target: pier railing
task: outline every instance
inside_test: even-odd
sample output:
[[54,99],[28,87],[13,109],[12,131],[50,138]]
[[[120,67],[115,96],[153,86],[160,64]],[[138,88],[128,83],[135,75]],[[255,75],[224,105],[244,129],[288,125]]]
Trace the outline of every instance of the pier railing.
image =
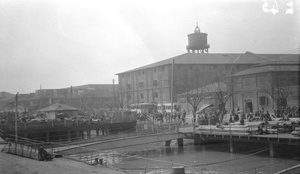
[[16,155],[33,159],[39,160],[39,148],[43,147],[52,157],[54,152],[53,149],[53,143],[43,142],[36,141],[21,137],[18,137],[17,141],[14,139],[10,139],[8,138],[4,140],[7,142],[7,143],[2,150],[2,152],[4,152]]
[[137,124],[136,130],[137,136],[152,134],[164,133],[171,132],[175,132],[179,129],[178,128],[179,125],[175,123],[168,123],[156,124],[152,122],[144,122],[146,123],[141,123]]

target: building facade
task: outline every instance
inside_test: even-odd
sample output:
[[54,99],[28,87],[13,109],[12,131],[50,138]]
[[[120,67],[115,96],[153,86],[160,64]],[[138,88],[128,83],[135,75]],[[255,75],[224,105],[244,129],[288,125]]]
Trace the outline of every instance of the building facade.
[[[46,107],[55,103],[59,103],[68,105],[74,107],[79,108],[82,110],[89,110],[110,109],[113,107],[118,107],[118,94],[119,86],[116,84],[86,84],[88,85],[74,86],[66,88],[54,89],[39,89],[34,92],[36,93],[26,94],[18,94],[18,106],[27,112],[36,111],[39,109]],[[8,100],[2,101],[2,106],[1,110],[5,112],[7,110],[6,103],[12,103],[13,107],[15,106],[14,102],[15,98],[14,97]]]
[[[173,102],[176,102],[176,96],[186,91],[202,86],[207,85],[214,82],[215,78],[225,78],[226,75],[233,74],[253,67],[258,64],[272,60],[276,61],[282,58],[278,55],[255,54],[248,52],[241,54],[209,54],[189,53],[168,59],[142,67],[117,74],[119,78],[120,92],[119,98],[125,108],[132,103],[145,103],[143,102],[167,103],[171,103],[171,93],[172,93]],[[283,55],[287,60],[299,62],[299,55]],[[171,91],[172,82],[173,84],[173,91]],[[174,59],[174,64],[171,63]]]
[[[221,79],[233,74],[252,68],[259,64],[274,61],[290,61],[299,63],[300,61],[299,54],[256,54],[249,52],[238,54],[225,53],[223,54],[203,54],[204,51],[192,51],[187,53],[173,57],[138,68],[123,72],[117,74],[119,81],[119,99],[124,108],[128,108],[130,104],[137,103],[170,103],[171,101],[176,102],[178,94],[210,84],[215,82],[216,78]],[[197,45],[198,40],[193,40],[193,44],[189,42],[189,45]],[[207,44],[207,38],[205,38],[204,45]]]
[[[300,106],[299,99],[299,92],[300,88],[299,83],[299,79],[300,67],[299,62],[295,61],[296,62],[271,62],[264,64],[259,65],[252,68],[232,75],[234,82],[234,96],[233,100],[236,107],[245,112],[253,112],[261,110],[267,111],[271,113],[281,108],[292,107],[296,107],[296,108]],[[230,102],[232,103],[232,99]]]
[[84,108],[88,109],[93,109],[108,108],[117,103],[113,103],[117,101],[118,85],[112,84],[87,84],[89,85],[76,86],[67,88],[55,89],[44,89],[36,90],[36,97],[35,104],[37,104],[39,108],[45,107],[50,105],[56,103],[66,104],[73,107],[84,109]]

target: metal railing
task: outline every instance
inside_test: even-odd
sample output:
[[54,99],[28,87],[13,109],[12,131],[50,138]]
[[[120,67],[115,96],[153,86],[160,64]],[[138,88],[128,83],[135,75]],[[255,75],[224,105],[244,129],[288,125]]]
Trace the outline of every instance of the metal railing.
[[149,134],[164,134],[170,132],[176,132],[178,129],[178,124],[174,123],[172,124],[166,123],[168,124],[156,124],[152,122],[148,123],[143,123],[137,124],[136,133],[137,131],[137,136]]
[[16,142],[14,138],[10,139],[8,138],[4,140],[7,142],[7,143],[2,150],[2,152],[4,152],[16,155],[33,159],[39,160],[39,148],[42,147],[46,150],[48,154],[49,154],[53,157],[54,152],[52,143],[36,141],[21,137],[18,137],[18,139]]

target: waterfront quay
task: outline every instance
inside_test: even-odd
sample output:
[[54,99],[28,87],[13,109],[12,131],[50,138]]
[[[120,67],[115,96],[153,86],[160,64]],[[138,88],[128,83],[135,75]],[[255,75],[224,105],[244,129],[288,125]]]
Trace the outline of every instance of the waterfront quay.
[[[165,142],[165,146],[169,146],[172,140],[177,140],[178,147],[183,145],[183,139],[193,139],[195,145],[197,145],[211,141],[228,141],[230,145],[230,152],[234,151],[232,144],[236,142],[263,143],[268,144],[270,151],[270,156],[273,156],[273,145],[277,144],[294,146],[296,147],[300,145],[300,138],[287,133],[283,133],[259,135],[252,135],[245,132],[234,132],[211,130],[197,130],[193,131],[193,127],[185,127],[181,125],[164,123],[166,124],[144,123],[131,122],[109,123],[77,122],[71,121],[61,121],[57,122],[49,122],[27,123],[18,123],[18,136],[24,138],[46,142],[68,142],[72,145],[72,141],[80,141],[81,145],[91,146],[98,150],[117,148],[124,146],[133,146],[141,144],[160,142]],[[13,138],[15,135],[15,124],[1,124],[2,138]],[[114,144],[114,146],[110,146],[109,144]],[[105,139],[105,137],[109,137],[109,139]],[[92,132],[94,133],[92,139]]]
[[297,137],[288,133],[267,134],[263,135],[251,135],[247,133],[243,132],[230,132],[210,130],[196,130],[194,134],[192,128],[183,128],[179,130],[181,134],[182,133],[187,137],[193,137],[195,146],[196,145],[198,145],[208,140],[226,141],[229,142],[229,150],[231,153],[234,152],[234,148],[233,144],[234,142],[239,143],[237,142],[259,143],[263,143],[268,145],[270,153],[270,157],[274,157],[274,145],[285,145],[295,147],[295,149],[299,147],[300,145],[300,137]]
[[[57,158],[50,162],[43,162],[35,160],[28,160],[27,158],[23,158],[19,156],[13,155],[8,154],[10,153],[0,153],[0,174],[17,174],[15,173],[23,174],[30,174],[34,173],[39,174],[54,174],[52,173],[61,174],[86,174],[90,173],[99,174],[119,174],[123,173],[107,168],[101,168],[98,166],[90,166],[83,163],[65,158]],[[0,143],[0,149],[3,149],[5,145]]]
[[[115,151],[126,149],[138,150],[140,146],[143,150],[151,144],[156,144],[157,148],[165,145],[164,151],[168,151],[171,149],[178,149],[178,154],[182,153],[183,149],[190,149],[192,146],[182,142],[193,142],[195,148],[218,146],[218,144],[210,144],[217,142],[224,142],[220,144],[220,148],[225,148],[223,152],[228,152],[238,158],[256,155],[258,156],[252,158],[262,158],[259,156],[262,152],[267,158],[281,160],[277,153],[283,149],[293,149],[293,156],[299,156],[300,154],[298,148],[300,144],[300,138],[286,133],[259,135],[250,135],[243,132],[234,132],[206,131],[195,130],[193,133],[193,127],[181,127],[178,129],[174,129],[167,131],[157,131],[157,125],[153,124],[154,128],[152,127],[150,123],[140,123],[136,125],[141,133],[143,128],[147,128],[148,134],[138,134],[128,137],[120,137],[107,140],[99,140],[87,143],[56,148],[56,153],[65,156],[63,157],[74,159],[89,164],[91,164],[95,158],[102,159],[102,164],[106,166],[118,166],[118,168],[126,170],[151,170],[150,164],[151,162],[152,170],[158,170],[164,168],[172,169],[172,165],[177,166],[181,164],[172,164],[165,161],[161,164],[156,161],[157,155],[154,160],[143,156],[130,155],[134,152],[128,154],[120,153],[115,153]],[[213,162],[204,162],[200,160],[200,164],[190,165],[188,163],[183,166],[186,166],[188,171],[198,166],[208,166],[216,164],[220,162],[225,162],[232,159],[229,155],[228,157],[221,160],[217,158],[209,159]],[[248,151],[252,151],[249,156],[249,153],[240,149],[244,146],[248,146]],[[141,165],[139,167],[133,162],[127,158],[137,160],[136,162]],[[281,166],[280,170],[286,168]],[[286,151],[286,153],[290,153],[292,151]],[[148,159],[150,161],[147,168]],[[165,126],[168,124],[164,124],[160,126]],[[289,167],[292,167],[293,161]],[[214,153],[222,153],[217,151]],[[155,131],[151,133],[152,129]],[[173,156],[175,158],[181,158]],[[136,152],[138,154],[141,152]]]
[[[116,149],[120,149],[143,146],[155,143],[163,144],[167,149],[178,145],[178,149],[184,149],[186,139],[190,142],[194,141],[194,146],[203,145],[210,146],[209,143],[216,142],[225,142],[225,149],[228,148],[228,152],[233,153],[238,155],[241,151],[239,149],[242,144],[249,144],[255,151],[255,144],[260,144],[263,149],[259,151],[269,151],[269,157],[276,157],[276,149],[278,150],[280,146],[288,146],[288,147],[296,150],[300,143],[300,138],[286,133],[259,135],[251,135],[244,132],[231,132],[211,130],[200,130],[196,128],[194,132],[192,125],[182,125],[166,123],[162,124],[142,122],[129,122],[127,126],[130,124],[131,128],[122,127],[122,132],[121,129],[122,124],[116,124],[109,123],[105,125],[98,124],[78,125],[68,126],[68,124],[59,126],[64,128],[56,129],[65,133],[61,134],[62,138],[60,138],[61,142],[54,142],[53,152],[51,153],[62,155],[63,157],[82,162],[87,164],[92,165],[96,158],[102,159],[102,165],[113,167],[116,160],[122,160],[129,166],[130,162],[125,159],[134,157],[130,156],[124,156],[124,154],[116,154],[112,151]],[[88,131],[95,132],[97,128],[101,133],[105,126],[110,134],[108,134],[103,136],[101,135],[93,137],[85,136],[86,139],[79,139],[83,137],[77,137],[78,139],[69,141],[65,134],[69,132],[78,131],[78,130],[83,131],[85,135],[89,135]],[[27,135],[33,136],[29,130],[34,127],[31,125],[26,127],[20,127],[20,136],[24,130],[28,130]],[[12,146],[14,151],[17,147],[24,151],[24,145],[19,144],[16,146]],[[47,128],[43,135],[47,132],[52,135],[50,127],[43,127]],[[118,135],[116,131],[114,132],[115,127],[118,127]],[[167,167],[171,168],[173,164],[168,164]],[[14,127],[10,128],[13,134]],[[155,167],[154,165],[155,170],[162,167]],[[53,137],[49,137],[49,139],[54,139]]]
[[[125,137],[119,137],[113,138],[106,140],[95,140],[95,141],[83,144],[80,145],[81,149],[76,148],[79,146],[71,146],[68,148],[60,149],[60,153],[65,154],[83,153],[84,152],[91,151],[91,149],[98,150],[105,150],[133,146],[152,143],[163,142],[165,146],[170,146],[171,142],[176,141],[177,146],[184,146],[183,139],[191,139],[194,141],[194,145],[207,144],[213,142],[217,142],[224,141],[229,143],[229,152],[234,152],[234,143],[237,144],[240,142],[257,143],[261,143],[266,144],[269,149],[270,153],[270,157],[274,157],[274,145],[284,145],[293,147],[297,148],[300,144],[300,137],[296,137],[290,134],[286,133],[275,134],[255,135],[251,135],[244,132],[231,132],[207,130],[208,131],[198,130],[194,132],[192,127],[182,127],[178,129],[162,129],[163,126],[169,126],[166,124],[160,126],[148,123],[149,124],[138,124],[138,129],[141,133],[143,128],[147,128],[148,134],[139,134],[138,132],[134,135],[129,136]],[[157,129],[164,130],[159,132]],[[154,129],[151,125],[155,127]],[[85,147],[85,149],[81,148]]]

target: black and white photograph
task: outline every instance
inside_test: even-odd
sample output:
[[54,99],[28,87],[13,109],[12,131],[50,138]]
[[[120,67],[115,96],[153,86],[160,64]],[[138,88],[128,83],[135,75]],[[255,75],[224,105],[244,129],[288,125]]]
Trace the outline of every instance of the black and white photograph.
[[114,0],[108,1],[96,0],[0,0],[0,174],[199,174],[300,174],[300,1],[296,0]]

